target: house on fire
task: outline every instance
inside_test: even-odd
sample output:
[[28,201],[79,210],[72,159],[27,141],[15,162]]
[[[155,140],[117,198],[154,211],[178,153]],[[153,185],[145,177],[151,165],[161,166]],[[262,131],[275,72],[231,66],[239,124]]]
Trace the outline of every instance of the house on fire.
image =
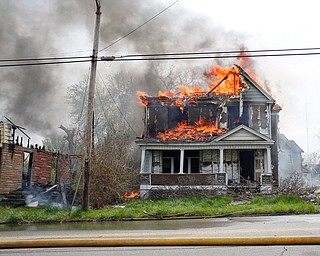
[[180,93],[169,93],[152,97],[140,92],[140,99],[145,108],[145,130],[143,134],[136,142],[141,150],[140,195],[147,198],[153,190],[172,189],[182,186],[197,188],[201,187],[210,190],[224,189],[228,186],[235,186],[242,183],[252,184],[266,190],[278,184],[278,114],[281,109],[272,96],[264,89],[246,72],[240,66],[234,65],[233,67],[223,68],[218,65],[205,75],[212,80],[206,92],[198,88],[180,88]]

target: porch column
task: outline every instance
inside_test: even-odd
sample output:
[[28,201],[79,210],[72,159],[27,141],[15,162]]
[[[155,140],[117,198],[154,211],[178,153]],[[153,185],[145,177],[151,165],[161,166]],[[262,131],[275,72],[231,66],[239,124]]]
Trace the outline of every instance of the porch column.
[[141,154],[141,162],[140,173],[144,173],[145,171],[145,162],[146,150],[144,149],[142,149]]
[[174,161],[174,157],[171,157],[170,162],[171,160],[171,174],[174,174],[174,168],[175,170]]
[[180,169],[179,174],[183,174],[183,169],[184,165],[183,167],[184,161],[184,149],[181,149],[180,152]]
[[187,158],[188,166],[187,164],[188,170],[188,174],[192,173],[191,172],[191,157],[189,157]]
[[147,173],[152,173],[152,167],[153,153],[149,151],[148,150],[148,154],[146,154],[146,158],[147,156],[148,158],[147,164],[148,163]]
[[220,161],[219,168],[219,172],[222,173],[224,172],[224,165],[223,161],[224,157],[223,152],[224,154],[224,149],[222,148],[220,148]]
[[271,161],[271,149],[269,146],[267,149],[267,174],[272,174]]

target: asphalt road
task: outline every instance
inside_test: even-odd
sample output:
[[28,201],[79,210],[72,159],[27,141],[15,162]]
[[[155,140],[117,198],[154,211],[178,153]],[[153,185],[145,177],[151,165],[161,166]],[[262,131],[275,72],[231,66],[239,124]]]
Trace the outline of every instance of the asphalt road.
[[244,246],[226,247],[206,246],[204,247],[126,247],[116,247],[108,248],[110,247],[86,248],[76,248],[72,247],[66,248],[42,248],[20,249],[1,250],[0,255],[25,256],[51,256],[55,255],[76,256],[101,256],[103,255],[114,256],[173,256],[171,255],[180,256],[197,256],[195,255],[204,256],[283,256],[320,256],[320,250],[319,246],[270,246],[250,247]]
[[[253,246],[246,245],[246,240],[267,238],[267,242],[273,239],[290,238],[298,238],[297,242],[304,238],[320,238],[320,215],[292,215],[287,216],[242,217],[226,218],[173,220],[128,222],[114,222],[90,224],[61,225],[1,226],[0,232],[0,255],[62,255],[66,256],[77,255],[113,255],[117,256],[132,255],[142,256],[146,255],[155,256],[174,255],[195,256],[195,254],[204,255],[289,255],[320,255],[320,242],[313,245],[289,245],[283,242],[279,245]],[[220,245],[211,245],[205,244],[200,246],[188,245],[162,246],[156,243],[151,246],[141,246],[140,241],[166,241],[172,239],[182,242],[192,240],[201,241],[205,239],[218,239],[221,238],[222,244],[233,239],[239,239],[244,242],[240,246]],[[18,248],[29,241],[35,242],[34,246],[44,241],[62,243],[72,241],[65,247],[56,246],[48,248]],[[89,247],[83,247],[87,241],[96,241],[96,245]],[[6,249],[1,244],[15,244],[16,248]],[[136,241],[129,246],[121,246],[129,241]],[[103,242],[112,240],[108,246],[102,246]],[[73,241],[77,241],[77,246],[72,246]],[[111,244],[116,241],[116,246]]]

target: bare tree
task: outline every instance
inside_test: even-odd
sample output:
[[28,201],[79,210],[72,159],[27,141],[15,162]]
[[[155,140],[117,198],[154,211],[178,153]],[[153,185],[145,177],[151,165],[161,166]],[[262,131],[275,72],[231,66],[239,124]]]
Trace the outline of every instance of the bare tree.
[[303,164],[307,166],[310,165],[316,165],[320,164],[320,152],[315,151],[317,152],[312,152],[305,155],[303,160]]
[[55,135],[51,135],[50,138],[46,138],[42,141],[42,145],[44,146],[47,151],[54,152],[67,153],[67,148],[68,148],[66,140],[61,136]]
[[68,154],[74,154],[75,152],[75,141],[73,140],[75,140],[74,136],[75,138],[75,128],[71,129],[68,129],[62,125],[60,125],[59,128],[63,130],[64,132],[65,130],[66,136],[63,137],[67,140],[68,144]]

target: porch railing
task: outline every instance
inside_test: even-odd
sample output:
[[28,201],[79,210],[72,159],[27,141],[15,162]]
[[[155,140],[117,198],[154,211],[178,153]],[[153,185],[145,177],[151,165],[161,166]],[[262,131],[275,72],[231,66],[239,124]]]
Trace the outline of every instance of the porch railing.
[[148,174],[140,174],[141,184],[148,185],[159,185],[172,186],[176,185],[183,186],[196,186],[221,185],[225,185],[225,174],[221,173],[217,174]]

